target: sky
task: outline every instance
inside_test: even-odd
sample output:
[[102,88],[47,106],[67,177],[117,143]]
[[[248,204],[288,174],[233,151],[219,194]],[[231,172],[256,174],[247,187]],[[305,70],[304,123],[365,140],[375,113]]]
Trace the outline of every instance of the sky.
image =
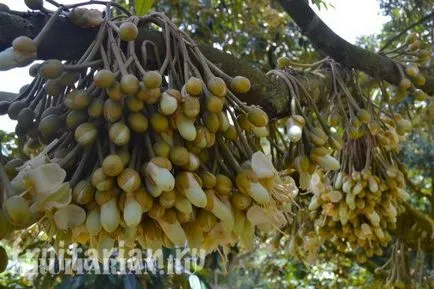
[[[388,17],[380,15],[378,0],[328,0],[334,7],[327,10],[323,9],[319,11],[313,7],[321,19],[335,32],[349,42],[354,43],[358,37],[378,33],[381,31],[382,25],[388,21]],[[19,88],[31,81],[31,78],[28,73],[28,68],[17,68],[5,72],[0,70],[0,91],[17,92]],[[27,10],[23,0],[0,0],[0,2],[9,6],[11,10],[23,11]],[[9,120],[7,116],[0,116],[0,129],[9,132],[13,132],[16,122]],[[68,4],[83,2],[82,0],[58,0],[59,3]],[[46,7],[51,9],[50,4],[46,4]]]

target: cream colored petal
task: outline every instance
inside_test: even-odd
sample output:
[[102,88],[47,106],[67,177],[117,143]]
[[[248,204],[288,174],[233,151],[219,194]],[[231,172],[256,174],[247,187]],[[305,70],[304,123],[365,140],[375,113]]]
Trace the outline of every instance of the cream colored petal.
[[175,223],[171,224],[162,220],[157,220],[163,231],[172,243],[178,246],[181,246],[187,243],[187,237],[183,229],[177,220]]
[[259,183],[250,182],[250,189],[248,192],[249,195],[257,202],[264,205],[269,203],[271,201],[271,197],[269,193],[266,188]]
[[252,225],[257,226],[257,225],[271,223],[271,219],[264,209],[259,206],[255,205],[251,207],[247,210],[246,216],[247,218]]
[[201,187],[192,173],[186,173],[189,181],[189,188],[184,190],[184,192],[187,198],[193,205],[197,207],[204,208],[207,204],[207,198],[205,193]]
[[56,211],[53,217],[57,228],[61,230],[67,230],[82,224],[85,222],[86,218],[86,213],[84,209],[76,205],[72,204],[71,204]]
[[60,167],[57,163],[50,163],[48,164],[44,164],[36,168],[30,170],[25,177],[26,182],[29,182],[32,187],[36,193],[41,194],[47,195],[54,191],[57,191],[64,181],[66,176],[66,171]]
[[47,197],[43,195],[36,195],[36,202],[40,204],[39,205],[40,209],[51,210],[49,209],[56,208],[61,208],[66,206],[71,203],[72,197],[72,189],[69,184],[70,183],[66,182],[61,185],[59,189],[51,194]]
[[259,178],[268,178],[273,177],[278,174],[272,163],[270,158],[266,156],[263,152],[259,151],[257,151],[252,155],[251,160],[251,164],[252,170],[256,173]]
[[158,166],[152,162],[149,162],[146,168],[147,177],[162,191],[172,191],[175,185],[175,179],[174,177],[168,169],[164,168]]

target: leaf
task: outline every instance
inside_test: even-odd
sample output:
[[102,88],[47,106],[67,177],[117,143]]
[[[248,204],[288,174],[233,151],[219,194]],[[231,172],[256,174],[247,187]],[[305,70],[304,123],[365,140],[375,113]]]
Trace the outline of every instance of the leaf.
[[148,13],[148,12],[153,6],[155,2],[155,0],[136,0],[135,3],[135,7],[136,13],[138,16],[142,16]]

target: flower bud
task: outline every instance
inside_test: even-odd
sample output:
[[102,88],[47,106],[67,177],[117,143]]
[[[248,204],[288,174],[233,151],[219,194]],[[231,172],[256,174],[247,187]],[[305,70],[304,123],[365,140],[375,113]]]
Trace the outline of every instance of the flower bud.
[[210,172],[206,171],[202,171],[204,172],[200,172],[199,175],[201,179],[203,186],[206,189],[210,189],[215,187],[217,183],[217,179],[215,175]]
[[109,137],[112,142],[118,146],[122,146],[128,144],[130,140],[131,134],[129,129],[127,125],[121,121],[115,123],[110,127],[109,132]]
[[195,127],[194,125],[194,121],[186,117],[185,117],[183,113],[179,113],[175,115],[175,118],[176,126],[180,134],[185,140],[189,141],[193,141],[196,137],[197,132]]
[[153,203],[153,199],[151,195],[141,187],[134,193],[135,198],[137,201],[142,207],[143,212],[145,212],[149,211],[152,207]]
[[198,78],[194,77],[190,77],[186,83],[185,85],[185,89],[188,94],[193,96],[197,96],[201,94],[202,92],[202,81]]
[[180,172],[176,177],[176,189],[183,193],[192,204],[197,207],[204,208],[207,203],[207,198],[199,183],[200,179],[199,177],[190,172]]
[[186,198],[178,194],[177,193],[174,206],[178,211],[183,213],[186,214],[192,214],[193,210],[193,208],[191,202]]
[[302,136],[302,130],[300,126],[296,125],[292,124],[294,125],[290,125],[288,129],[288,133],[287,134],[290,141],[295,143],[301,140]]
[[161,86],[162,82],[162,77],[158,71],[148,71],[144,74],[143,79],[143,84],[144,84],[146,88],[151,89],[159,88]]
[[132,193],[136,191],[140,186],[141,184],[141,180],[140,176],[135,170],[130,168],[125,168],[122,172],[117,178],[117,182],[119,187],[124,191],[127,193]]
[[163,92],[161,97],[160,100],[160,112],[164,115],[170,115],[174,113],[178,107],[178,102],[176,98],[169,93],[170,92],[164,91],[166,92]]
[[164,191],[159,197],[159,204],[165,208],[170,208],[175,205],[176,199],[176,193],[173,189],[172,191]]
[[208,95],[206,98],[206,107],[208,112],[215,113],[221,112],[223,109],[224,103],[224,99],[222,98],[220,98],[214,95]]
[[269,134],[268,128],[266,127],[257,127],[253,126],[252,125],[251,130],[255,135],[257,137],[267,137]]
[[124,97],[125,95],[121,88],[121,86],[119,82],[117,81],[116,80],[112,87],[106,89],[107,94],[111,100],[116,101],[121,101]]
[[241,76],[237,76],[232,79],[230,84],[232,89],[235,93],[246,93],[250,90],[251,86],[249,79],[245,77]]
[[93,79],[96,86],[96,87],[103,88],[109,88],[113,86],[115,84],[116,78],[115,74],[111,71],[107,69],[102,69],[95,74],[94,79]]
[[151,188],[150,193],[154,198],[160,196],[163,191],[170,191],[174,189],[175,183],[175,179],[171,173],[168,169],[157,164],[151,160],[146,166],[145,171],[145,176],[147,181],[146,183],[148,188]]
[[217,113],[212,113],[210,112],[206,114],[205,120],[205,124],[208,129],[211,133],[215,133],[219,130],[220,124],[219,118]]
[[113,190],[100,191],[96,191],[95,196],[95,200],[97,204],[101,206],[102,205],[109,201],[116,196],[116,192],[112,189]]
[[236,127],[233,125],[229,125],[227,129],[223,132],[223,136],[227,139],[229,140],[236,141],[238,137],[238,133]]
[[263,127],[268,125],[269,120],[268,116],[263,110],[258,107],[253,106],[248,109],[248,115],[247,115],[249,122],[253,125],[257,127]]
[[125,222],[128,227],[136,227],[140,223],[142,216],[143,211],[142,207],[138,201],[132,196],[127,196],[126,200],[125,201],[123,212],[123,218]]
[[97,137],[97,130],[95,126],[91,123],[88,122],[81,124],[75,129],[74,135],[76,142],[82,146],[87,146],[93,144]]
[[191,172],[198,170],[200,166],[200,160],[195,154],[191,153],[189,153],[188,163],[183,168],[188,171],[193,171]]
[[90,235],[95,236],[101,231],[100,209],[99,207],[98,207],[95,208],[89,212],[86,221],[86,227]]
[[153,129],[155,131],[159,133],[168,130],[169,126],[169,123],[167,119],[164,115],[161,114],[156,112],[157,113],[152,114],[150,120],[151,126]]
[[259,181],[258,177],[253,170],[242,170],[236,177],[236,184],[239,190],[243,193],[250,196],[257,202],[261,204],[267,204],[271,201],[271,197],[266,188],[261,185]]
[[131,96],[131,95],[126,98],[126,105],[129,111],[132,112],[139,112],[143,110],[144,106],[144,105],[143,101],[134,96]]
[[140,88],[139,83],[137,77],[133,74],[129,74],[122,76],[120,83],[120,87],[123,92],[128,95],[133,96],[137,93]]
[[91,96],[87,91],[83,90],[73,90],[66,95],[64,101],[65,106],[70,109],[75,110],[80,110],[88,108],[89,105],[92,100]]
[[194,119],[199,115],[200,111],[200,104],[199,99],[200,98],[187,96],[183,98],[182,109],[183,113],[184,111],[185,116],[191,119]]
[[225,83],[224,80],[219,77],[211,77],[207,82],[207,86],[211,93],[217,96],[218,97],[224,97],[227,93],[227,88]]
[[138,35],[138,29],[136,25],[134,23],[130,22],[123,22],[120,26],[118,31],[120,39],[121,39],[124,41],[132,41],[136,39]]
[[179,167],[181,167],[187,165],[189,160],[189,153],[185,147],[181,146],[174,146],[170,151],[170,161],[175,165]]
[[119,225],[120,223],[120,212],[118,206],[118,204],[116,198],[112,198],[112,199],[101,206],[100,217],[102,227],[109,233],[111,233],[115,231]]
[[111,154],[111,155],[106,156],[104,160],[103,161],[102,166],[104,174],[110,177],[114,177],[119,175],[124,169],[124,165],[122,160],[119,156],[115,154]]
[[113,186],[113,179],[104,174],[103,170],[102,168],[98,168],[93,172],[91,180],[92,184],[97,190],[104,191],[110,190]]
[[215,189],[219,194],[223,196],[228,195],[231,193],[233,186],[231,179],[225,175],[221,174],[217,174],[216,177],[216,184]]
[[237,191],[234,191],[231,197],[231,202],[234,207],[239,210],[244,210],[248,208],[252,203],[252,198],[247,195],[241,193]]
[[315,154],[314,154],[312,155],[311,156],[311,160],[315,162],[323,168],[328,171],[335,170],[339,170],[340,168],[340,164],[338,160],[337,160],[333,157],[329,155],[321,156],[319,156]]
[[95,191],[94,187],[93,187],[89,181],[83,180],[76,184],[72,192],[72,196],[74,201],[78,204],[83,205],[88,203],[92,201],[94,197]]
[[154,219],[161,219],[164,217],[165,213],[165,208],[161,206],[158,202],[154,202],[154,203],[152,207],[148,212],[149,217],[153,218]]

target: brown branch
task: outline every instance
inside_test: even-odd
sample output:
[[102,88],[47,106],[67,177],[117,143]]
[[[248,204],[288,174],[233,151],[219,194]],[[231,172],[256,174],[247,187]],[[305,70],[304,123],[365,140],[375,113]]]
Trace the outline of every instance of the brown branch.
[[397,229],[393,232],[395,236],[402,240],[408,245],[413,248],[417,248],[419,239],[420,241],[421,249],[425,251],[434,251],[434,222],[429,216],[414,208],[410,204],[405,203],[406,211],[398,217]]
[[[252,88],[250,92],[239,97],[242,101],[263,106],[271,117],[287,116],[289,112],[289,93],[285,85],[279,81],[269,79],[263,72],[253,67],[244,61],[207,45],[199,45],[200,49],[208,59],[217,65],[231,76],[242,75],[247,77],[251,80]],[[74,25],[64,17],[59,17],[55,24],[50,32],[50,36],[43,40],[38,49],[38,59],[49,59],[74,60],[79,59],[96,35],[98,29],[83,29]],[[10,11],[8,12],[0,12],[0,51],[10,47],[12,41],[17,37],[23,35],[34,38],[42,28],[46,20],[46,16],[40,13],[27,13]],[[305,85],[310,93],[317,99],[326,94],[326,91],[331,89],[331,73],[325,71],[323,77],[311,74],[300,74],[300,81]],[[164,51],[164,40],[160,32],[140,27],[137,45],[141,45],[143,41],[150,40],[156,44],[160,51]]]
[[[349,43],[332,31],[316,14],[309,6],[308,1],[302,0],[278,0],[283,9],[287,12],[301,29],[303,34],[307,36],[315,47],[331,57],[338,62],[347,67],[357,69],[365,72],[374,78],[385,80],[394,85],[399,85],[401,78],[399,70],[396,64],[389,58],[369,51]],[[429,94],[434,94],[434,77],[424,76],[427,80],[424,86],[420,87]]]

